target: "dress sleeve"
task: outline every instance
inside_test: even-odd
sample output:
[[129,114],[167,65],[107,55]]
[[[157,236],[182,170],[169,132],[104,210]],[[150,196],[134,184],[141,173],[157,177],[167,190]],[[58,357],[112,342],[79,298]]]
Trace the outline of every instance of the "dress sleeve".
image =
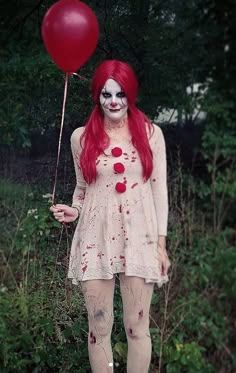
[[79,211],[80,214],[83,205],[85,194],[86,186],[86,182],[84,179],[79,163],[79,159],[81,152],[81,150],[80,137],[82,133],[81,128],[77,128],[72,134],[71,139],[71,147],[74,164],[75,171],[76,177],[76,184],[73,195],[72,207],[76,207]]
[[167,178],[167,170],[166,153],[166,149],[164,137],[162,131],[159,127],[155,125],[154,132],[150,141],[151,148],[153,153],[153,171],[151,177],[151,184],[155,207],[157,219],[158,229],[158,235],[167,236],[168,210],[168,201]]

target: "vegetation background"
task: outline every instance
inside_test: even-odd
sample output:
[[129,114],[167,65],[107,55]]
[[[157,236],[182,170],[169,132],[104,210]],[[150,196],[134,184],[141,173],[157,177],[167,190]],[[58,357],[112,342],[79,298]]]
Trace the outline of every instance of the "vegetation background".
[[[71,78],[66,112],[57,196],[59,201],[70,203],[74,185],[74,176],[68,140],[74,128],[82,125],[91,109],[89,82],[95,67],[102,59],[115,58],[127,61],[135,68],[141,84],[138,105],[154,121],[162,126],[167,143],[170,210],[168,248],[172,263],[169,283],[161,290],[156,289],[152,300],[151,331],[153,346],[151,372],[183,373],[208,372],[230,373],[236,370],[235,339],[235,300],[236,290],[235,213],[236,181],[235,177],[236,145],[235,130],[236,110],[236,4],[235,0],[167,0],[94,0],[85,2],[96,12],[100,25],[100,40],[95,54],[79,72],[85,79]],[[86,313],[80,290],[73,287],[66,280],[69,249],[73,226],[63,228],[52,219],[48,211],[48,195],[53,187],[63,91],[63,73],[52,63],[43,46],[40,30],[43,16],[54,1],[44,0],[11,0],[0,3],[0,61],[1,104],[0,111],[0,212],[0,372],[90,372],[86,347],[87,334]],[[113,336],[114,359],[117,371],[125,372],[127,346],[122,323],[121,301],[118,281],[115,297],[115,322]],[[159,123],[161,114],[169,109],[170,115],[163,124]],[[172,123],[173,113],[177,113],[177,121]]]

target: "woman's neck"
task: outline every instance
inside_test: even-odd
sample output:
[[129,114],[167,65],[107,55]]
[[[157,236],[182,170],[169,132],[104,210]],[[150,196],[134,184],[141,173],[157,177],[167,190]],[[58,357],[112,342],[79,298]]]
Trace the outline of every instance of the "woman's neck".
[[111,121],[109,118],[105,117],[104,122],[104,126],[106,131],[118,130],[119,129],[126,127],[128,127],[128,119],[126,115],[124,118],[123,118],[119,121]]

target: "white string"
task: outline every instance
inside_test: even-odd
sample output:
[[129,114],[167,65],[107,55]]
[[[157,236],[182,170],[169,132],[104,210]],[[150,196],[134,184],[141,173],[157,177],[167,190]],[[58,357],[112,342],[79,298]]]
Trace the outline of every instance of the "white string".
[[57,184],[58,168],[60,155],[61,145],[62,135],[64,122],[65,108],[66,100],[67,96],[68,80],[69,74],[67,73],[66,72],[65,79],[64,96],[63,101],[62,114],[60,130],[59,141],[58,146],[57,161],[56,166],[54,183],[52,197],[52,202],[53,206],[55,202],[56,182]]

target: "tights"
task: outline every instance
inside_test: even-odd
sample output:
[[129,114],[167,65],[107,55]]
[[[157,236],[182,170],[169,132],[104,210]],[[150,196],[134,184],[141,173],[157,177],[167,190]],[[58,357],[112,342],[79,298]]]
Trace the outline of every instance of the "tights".
[[[127,373],[148,373],[151,357],[151,340],[149,330],[149,314],[150,306],[153,290],[153,283],[146,284],[144,279],[138,277],[126,276],[122,273],[119,274],[120,282],[120,287],[123,306],[123,318],[128,344]],[[114,372],[112,351],[111,344],[111,335],[114,318],[113,313],[113,302],[115,282],[115,278],[108,280],[91,280],[82,282],[82,289],[85,299],[86,306],[88,314],[89,331],[88,336],[88,347],[90,363],[93,373]]]

